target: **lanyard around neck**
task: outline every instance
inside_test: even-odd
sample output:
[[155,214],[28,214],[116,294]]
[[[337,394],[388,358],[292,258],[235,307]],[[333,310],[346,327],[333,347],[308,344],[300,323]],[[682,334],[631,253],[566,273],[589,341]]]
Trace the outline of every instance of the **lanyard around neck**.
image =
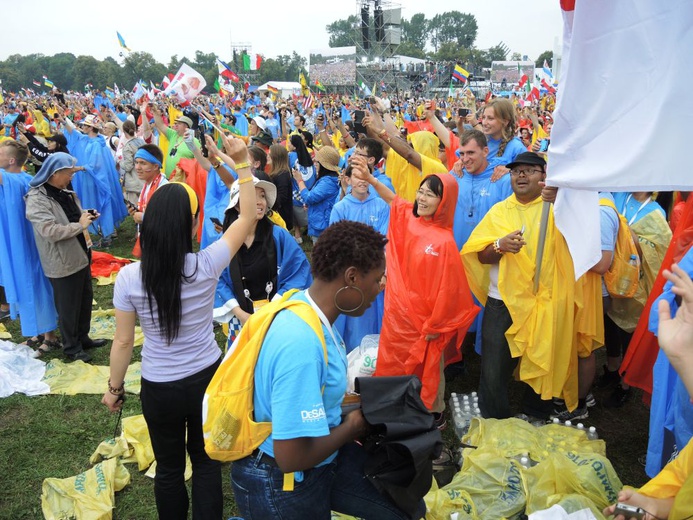
[[332,337],[334,344],[338,347],[344,344],[340,336],[340,341],[337,341],[333,328],[329,321],[321,309],[317,305],[312,298],[309,293],[309,288],[304,293],[308,302],[313,308],[316,312],[322,323],[327,329]]
[[[643,201],[635,213],[628,222],[629,226],[633,224],[641,210],[651,201],[651,197],[649,197],[644,201]],[[633,198],[632,194],[629,194],[625,201],[623,208],[622,214],[625,216],[628,203]]]

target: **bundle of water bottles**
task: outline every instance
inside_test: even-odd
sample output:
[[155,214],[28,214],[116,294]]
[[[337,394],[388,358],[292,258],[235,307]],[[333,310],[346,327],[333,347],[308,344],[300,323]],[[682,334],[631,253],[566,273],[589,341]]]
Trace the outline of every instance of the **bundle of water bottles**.
[[[468,431],[473,419],[481,417],[478,394],[475,391],[468,394],[460,394],[452,392],[449,402],[449,409],[452,417],[453,427],[457,437],[461,439]],[[574,423],[569,420],[563,422],[555,417],[550,424],[559,425],[576,429],[580,431],[584,431],[588,440],[596,440],[599,438],[595,426],[586,427],[583,423]]]

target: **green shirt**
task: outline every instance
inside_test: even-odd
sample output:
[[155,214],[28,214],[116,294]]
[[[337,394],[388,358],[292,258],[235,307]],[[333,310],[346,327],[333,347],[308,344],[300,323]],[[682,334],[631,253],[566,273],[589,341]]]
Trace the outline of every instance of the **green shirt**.
[[[181,158],[194,158],[193,154],[184,142],[183,137],[178,135],[174,129],[168,128],[166,131],[166,137],[168,140],[168,147],[166,152],[165,165],[165,176],[168,179]],[[200,146],[199,140],[195,137],[195,142],[198,147]]]

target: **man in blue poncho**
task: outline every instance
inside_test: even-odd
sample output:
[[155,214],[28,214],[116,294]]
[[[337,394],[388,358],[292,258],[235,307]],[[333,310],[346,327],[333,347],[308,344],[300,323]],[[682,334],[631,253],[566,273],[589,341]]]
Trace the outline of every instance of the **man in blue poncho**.
[[123,194],[113,156],[109,150],[106,142],[99,133],[99,120],[93,115],[87,115],[83,123],[84,132],[77,130],[73,122],[65,118],[65,134],[71,155],[75,157],[84,170],[76,174],[72,181],[72,186],[85,208],[95,209],[100,215],[98,228],[93,228],[94,233],[99,233],[105,238],[112,236],[120,224],[128,214],[123,199]]
[[[60,347],[54,332],[57,326],[57,315],[53,302],[53,293],[50,283],[43,273],[30,222],[25,217],[25,208],[24,197],[29,189],[30,176],[21,170],[28,157],[29,149],[24,145],[11,139],[0,143],[0,284],[5,287],[7,301],[10,305],[10,315],[12,320],[21,315],[21,329],[23,335],[30,338],[26,343],[37,347],[40,353]],[[45,339],[42,343],[37,337],[45,333]]]

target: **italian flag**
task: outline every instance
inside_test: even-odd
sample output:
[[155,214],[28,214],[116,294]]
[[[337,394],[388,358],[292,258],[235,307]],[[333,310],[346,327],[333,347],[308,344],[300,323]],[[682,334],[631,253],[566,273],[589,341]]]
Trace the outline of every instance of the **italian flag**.
[[258,70],[262,62],[262,56],[255,54],[244,54],[243,57],[244,70]]

